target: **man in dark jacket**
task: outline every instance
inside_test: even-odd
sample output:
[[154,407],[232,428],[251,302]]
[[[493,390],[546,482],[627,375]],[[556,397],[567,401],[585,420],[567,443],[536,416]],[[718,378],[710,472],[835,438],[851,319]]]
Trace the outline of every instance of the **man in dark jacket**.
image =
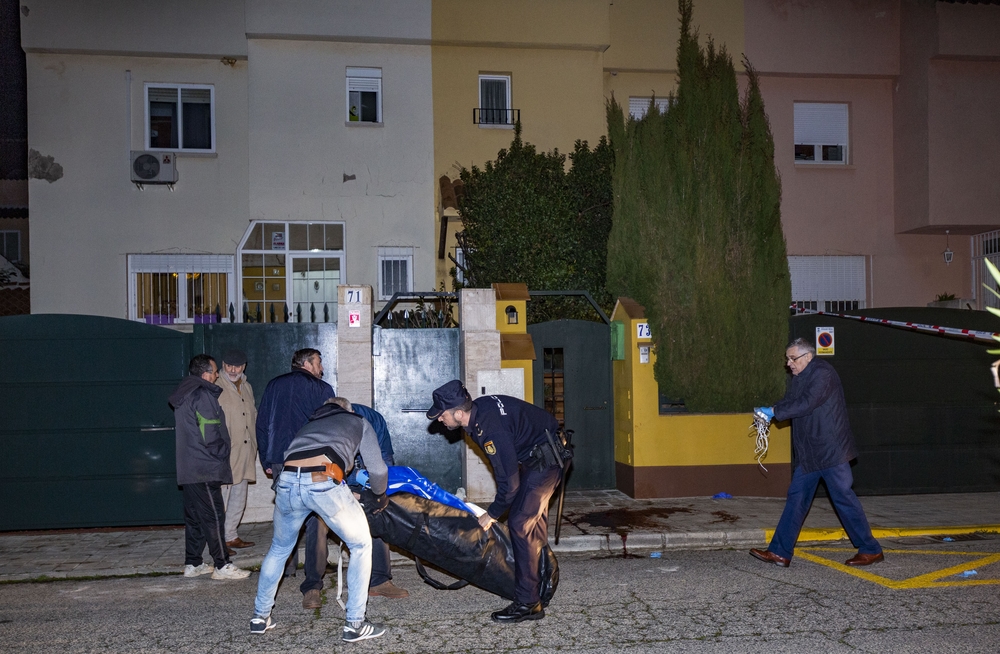
[[539,595],[540,575],[539,568],[540,556],[547,541],[548,509],[549,501],[562,476],[562,465],[554,453],[559,424],[555,417],[546,411],[514,397],[499,395],[483,396],[473,401],[460,380],[454,380],[433,391],[433,404],[426,414],[429,419],[439,421],[451,430],[462,427],[485,453],[490,461],[497,487],[495,499],[478,521],[485,531],[508,511],[508,526],[514,555],[515,599],[509,606],[490,615],[495,622],[510,623],[544,618],[544,610]]
[[387,469],[381,459],[377,437],[367,421],[342,407],[350,404],[340,398],[333,398],[314,412],[306,425],[301,428],[285,451],[276,489],[273,536],[271,546],[261,566],[254,616],[250,623],[251,633],[262,634],[276,625],[270,615],[284,563],[295,546],[301,525],[311,512],[316,512],[350,549],[350,563],[348,569],[348,600],[346,604],[346,623],[342,631],[342,640],[350,642],[379,637],[385,633],[383,626],[365,621],[371,566],[371,537],[365,513],[345,482],[345,475],[352,471],[355,459],[359,453],[367,463],[372,491],[379,497],[379,510],[386,508]]
[[825,481],[830,498],[851,541],[860,551],[845,563],[852,566],[868,565],[884,560],[881,546],[873,536],[863,508],[852,488],[853,482],[850,463],[858,454],[849,424],[842,385],[834,368],[826,361],[815,359],[816,349],[803,339],[796,339],[786,349],[786,362],[793,376],[784,398],[772,407],[755,408],[755,413],[767,420],[792,421],[792,443],[796,462],[783,513],[767,550],[750,549],[751,555],[763,561],[785,567],[789,566],[797,538],[810,508],[820,479]]
[[[189,362],[189,376],[184,378],[169,399],[175,413],[176,461],[177,483],[182,487],[185,522],[186,551],[184,577],[194,577],[211,572],[213,579],[244,579],[251,573],[230,563],[224,535],[225,515],[221,485],[233,483],[229,459],[231,444],[224,417],[218,398],[223,390],[214,383],[218,378],[218,368],[214,358],[201,353]],[[202,554],[206,541],[215,566],[204,565]]]
[[[303,348],[294,353],[291,362],[291,371],[272,379],[265,388],[257,414],[256,431],[259,458],[263,469],[277,482],[280,476],[285,451],[298,431],[306,424],[314,411],[335,395],[334,389],[323,380],[323,367],[321,354],[317,349]],[[317,516],[313,515],[306,520],[305,550],[306,548],[305,579],[299,589],[303,594],[303,607],[311,610],[322,606],[320,592],[323,586],[322,574],[326,566],[326,530],[321,528]],[[298,559],[297,548],[287,564],[285,575],[295,575]]]

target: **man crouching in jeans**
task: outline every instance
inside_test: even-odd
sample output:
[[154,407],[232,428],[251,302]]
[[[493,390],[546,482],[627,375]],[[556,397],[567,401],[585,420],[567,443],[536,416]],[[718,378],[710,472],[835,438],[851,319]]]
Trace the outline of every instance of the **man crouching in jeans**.
[[343,480],[353,467],[356,456],[360,453],[364,461],[372,463],[368,468],[372,491],[379,497],[379,510],[386,507],[387,469],[382,460],[377,436],[367,421],[350,411],[350,403],[342,398],[331,398],[312,415],[309,421],[295,436],[284,454],[284,463],[276,488],[272,543],[260,569],[254,616],[250,622],[250,633],[262,634],[277,624],[270,616],[277,588],[285,563],[296,544],[300,528],[309,514],[314,511],[350,549],[346,619],[342,635],[344,641],[350,642],[379,637],[386,633],[383,626],[365,621],[371,567],[372,542],[365,513]]

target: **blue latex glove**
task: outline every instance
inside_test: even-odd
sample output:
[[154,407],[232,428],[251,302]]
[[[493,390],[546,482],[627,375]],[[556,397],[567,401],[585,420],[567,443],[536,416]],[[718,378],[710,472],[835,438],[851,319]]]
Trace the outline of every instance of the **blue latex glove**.
[[367,471],[363,469],[357,471],[356,478],[356,483],[364,487],[369,487],[369,475]]
[[769,422],[774,419],[774,410],[770,407],[758,407],[754,409],[754,414],[761,415],[766,418]]

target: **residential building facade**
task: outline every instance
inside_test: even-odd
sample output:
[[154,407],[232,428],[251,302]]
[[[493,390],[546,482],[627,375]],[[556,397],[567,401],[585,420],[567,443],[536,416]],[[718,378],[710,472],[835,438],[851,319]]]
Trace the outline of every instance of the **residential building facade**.
[[[184,0],[168,4],[44,0],[21,8],[21,41],[27,60],[28,147],[61,167],[61,177],[30,179],[32,311],[114,316],[153,323],[335,320],[336,286],[344,283],[372,285],[378,307],[395,293],[449,288],[460,218],[439,180],[455,180],[463,167],[482,166],[510,143],[518,120],[525,140],[542,150],[570,151],[578,138],[594,144],[606,133],[605,104],[612,96],[637,117],[655,103],[663,111],[676,84],[677,3],[652,0],[510,0],[488,3],[453,0],[389,0],[361,5],[342,1]],[[980,303],[981,260],[1000,253],[1000,186],[995,183],[1000,136],[994,109],[1000,97],[1000,6],[992,3],[892,0],[843,3],[758,0],[698,0],[693,17],[701,40],[727,48],[744,83],[743,54],[758,73],[775,141],[775,160],[783,185],[782,211],[795,299],[803,308],[838,310],[926,304],[945,292]]]

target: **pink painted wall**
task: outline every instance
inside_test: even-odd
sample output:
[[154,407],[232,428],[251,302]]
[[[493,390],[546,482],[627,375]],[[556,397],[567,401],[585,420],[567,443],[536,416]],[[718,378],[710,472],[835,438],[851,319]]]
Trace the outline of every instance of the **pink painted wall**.
[[[938,294],[948,292],[968,298],[970,285],[968,238],[952,237],[951,248],[957,254],[949,267],[943,262],[944,236],[895,234],[894,214],[893,121],[894,80],[765,76],[760,82],[775,141],[776,163],[782,179],[782,221],[790,255],[866,255],[870,280],[868,306],[924,306]],[[846,166],[821,166],[793,163],[793,103],[797,101],[847,102],[850,114],[850,164]]]
[[[965,233],[985,232],[1000,226],[1000,107],[1000,61],[935,60],[930,62],[929,73],[928,129],[929,191],[929,224],[936,227],[960,226]],[[996,36],[1000,42],[1000,30]]]
[[1000,6],[988,5],[956,4],[937,2],[935,7],[939,25],[938,48],[940,56],[991,57],[1000,57]]
[[896,75],[899,68],[899,0],[745,0],[745,51],[752,65],[760,71],[777,73],[863,75]]

